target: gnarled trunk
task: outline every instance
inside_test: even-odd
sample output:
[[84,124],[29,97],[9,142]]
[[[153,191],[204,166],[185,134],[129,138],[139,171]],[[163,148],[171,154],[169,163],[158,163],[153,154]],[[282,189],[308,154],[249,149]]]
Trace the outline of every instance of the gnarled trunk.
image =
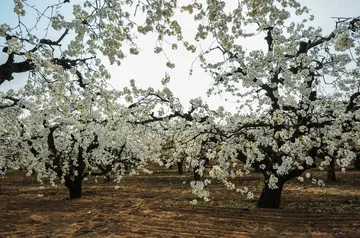
[[283,186],[285,182],[279,179],[279,182],[277,184],[278,188],[274,189],[270,188],[268,184],[268,179],[266,179],[265,184],[260,197],[258,201],[257,206],[259,208],[280,208],[282,189],[283,191]]
[[71,169],[72,173],[77,174],[75,175],[67,175],[65,178],[65,186],[69,189],[70,195],[70,199],[74,199],[81,198],[82,194],[82,183],[84,171],[86,166],[83,157],[83,152],[82,148],[79,149],[78,160],[78,164],[80,164],[76,167]]
[[82,180],[80,175],[77,176],[76,175],[74,180],[72,180],[69,175],[69,177],[65,178],[65,186],[68,188],[69,192],[69,198],[72,199],[81,198],[82,194]]
[[335,166],[335,162],[333,158],[330,162],[330,164],[327,171],[327,181],[336,181]]

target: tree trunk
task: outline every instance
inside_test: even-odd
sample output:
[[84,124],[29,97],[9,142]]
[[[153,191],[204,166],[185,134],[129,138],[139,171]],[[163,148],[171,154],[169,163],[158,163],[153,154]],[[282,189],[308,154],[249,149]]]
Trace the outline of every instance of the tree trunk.
[[327,181],[336,181],[335,167],[335,163],[334,159],[332,159],[328,168],[327,173]]
[[199,167],[200,166],[196,166],[194,169],[194,180],[196,181],[200,181],[201,179],[201,177],[198,171]]
[[111,177],[110,174],[106,174],[105,176],[105,180],[106,182],[110,182],[111,181]]
[[65,179],[65,185],[68,189],[70,194],[69,193],[69,198],[72,199],[74,199],[81,198],[82,194],[82,180],[80,175],[77,175],[74,180],[71,180],[70,175],[69,177]]
[[178,172],[179,176],[181,174],[183,174],[183,161],[181,160],[180,159],[177,163],[178,168]]
[[[79,149],[78,160],[79,166],[74,169],[77,173],[76,177],[75,175],[71,176],[72,175],[67,175],[65,178],[65,186],[69,189],[70,195],[70,199],[74,199],[81,198],[82,194],[82,183],[84,171],[86,166],[83,157],[83,152],[82,148]],[[73,177],[73,181],[72,179]]]
[[360,153],[357,153],[356,157],[354,161],[354,169],[356,170],[360,170]]
[[260,197],[258,201],[257,206],[259,208],[280,208],[282,189],[283,191],[283,186],[285,182],[281,181],[280,182],[280,178],[279,181],[277,184],[278,188],[276,189],[272,189],[268,186],[268,182],[265,182],[265,185],[263,189]]

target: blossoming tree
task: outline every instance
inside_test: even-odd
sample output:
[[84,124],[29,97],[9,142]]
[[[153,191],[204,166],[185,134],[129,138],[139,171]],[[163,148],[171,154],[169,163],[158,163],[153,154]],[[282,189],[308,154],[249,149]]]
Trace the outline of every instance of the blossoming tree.
[[[251,168],[260,169],[264,176],[264,188],[258,203],[259,207],[279,208],[282,189],[287,181],[294,178],[301,180],[312,176],[305,171],[316,166],[320,169],[335,162],[344,168],[350,164],[359,145],[359,62],[360,48],[354,42],[359,39],[359,18],[338,19],[333,32],[325,34],[318,28],[311,26],[312,16],[296,0],[277,0],[265,1],[243,0],[231,4],[221,0],[193,1],[188,5],[178,6],[178,1],[125,1],[103,0],[83,1],[81,5],[68,0],[61,1],[40,11],[23,0],[14,0],[15,12],[18,16],[18,24],[14,29],[7,24],[0,25],[0,36],[5,39],[6,46],[2,49],[7,56],[7,61],[0,66],[0,85],[7,80],[12,80],[16,72],[32,72],[25,87],[17,93],[18,98],[10,94],[4,94],[5,107],[14,105],[29,111],[30,115],[16,118],[21,119],[12,130],[13,140],[17,139],[27,155],[34,159],[25,160],[25,164],[37,170],[40,177],[44,175],[63,179],[70,191],[70,197],[78,197],[81,192],[80,182],[88,168],[104,166],[105,170],[114,170],[121,177],[121,164],[115,154],[121,152],[121,158],[140,157],[139,167],[149,156],[147,147],[152,139],[141,137],[145,141],[139,142],[140,135],[149,133],[149,138],[155,136],[149,131],[155,131],[167,138],[171,137],[175,148],[172,152],[175,158],[186,155],[185,161],[201,175],[204,171],[204,156],[214,165],[209,176],[222,180],[229,189],[234,189],[252,198],[252,193],[246,188],[238,188],[231,182],[231,178],[249,173]],[[195,47],[183,39],[182,28],[174,17],[175,10],[192,14],[199,29],[194,39],[198,41],[214,40],[213,46],[199,55],[202,67],[214,76],[214,87],[208,90],[209,95],[220,94],[239,104],[236,114],[228,113],[221,108],[213,112],[199,99],[193,100],[189,112],[182,107],[167,88],[157,94],[152,90],[139,90],[133,84],[131,89],[121,93],[131,105],[114,107],[117,95],[107,90],[106,81],[110,76],[97,54],[105,55],[111,64],[120,64],[127,52],[131,54],[140,54],[136,44],[136,35],[154,32],[160,42],[172,41],[182,42],[188,51],[195,51]],[[207,200],[209,195],[204,189],[210,180],[192,182],[193,192]],[[25,27],[23,20],[27,11],[33,11],[39,16],[34,27]],[[260,35],[262,42],[249,51],[242,46],[245,39],[257,41]],[[60,6],[65,7],[71,6],[73,10],[71,17],[61,14]],[[36,30],[38,23],[48,21],[48,28],[39,34]],[[151,157],[155,157],[166,140],[156,137],[159,145]],[[134,135],[128,140],[119,135],[130,132]],[[138,23],[139,12],[144,12],[142,24]],[[53,40],[47,36],[50,31],[58,34]],[[314,183],[323,186],[323,181],[312,178]],[[157,46],[154,53],[160,53],[163,49]],[[113,130],[118,121],[122,126]],[[167,66],[173,68],[174,64],[168,61]],[[175,50],[178,44],[170,43]],[[10,130],[0,130],[6,135]],[[125,144],[128,152],[121,150]],[[164,85],[169,80],[165,76]]]
[[8,142],[2,150],[7,153],[1,155],[1,167],[12,169],[22,168],[27,170],[29,174],[36,173],[37,177],[40,182],[48,178],[54,186],[60,182],[68,188],[70,193],[70,199],[82,197],[82,182],[89,175],[104,175],[111,174],[115,175],[115,181],[120,182],[126,171],[136,175],[137,171],[150,172],[143,166],[160,150],[156,148],[157,135],[140,124],[134,124],[128,108],[120,105],[115,101],[121,93],[109,92],[101,94],[101,90],[89,86],[82,89],[75,87],[76,93],[71,93],[65,90],[61,91],[62,95],[56,96],[60,91],[44,91],[36,96],[21,96],[22,100],[8,109],[24,108],[22,114],[16,113],[11,117],[7,118],[7,122],[2,138]]
[[[119,181],[126,168],[133,167],[143,169],[151,151],[150,144],[153,148],[158,143],[150,143],[146,140],[156,141],[156,134],[151,133],[144,127],[145,122],[135,120],[143,117],[154,105],[138,103],[125,107],[117,103],[121,93],[110,90],[107,81],[110,75],[100,60],[107,58],[110,63],[119,65],[127,54],[139,54],[135,36],[152,32],[158,33],[158,42],[162,41],[168,36],[176,36],[181,40],[181,32],[176,21],[170,21],[176,1],[147,3],[139,2],[135,4],[131,1],[83,1],[75,3],[68,0],[59,0],[51,5],[33,4],[29,1],[21,0],[14,0],[15,23],[8,22],[0,25],[0,36],[6,45],[2,47],[2,52],[7,55],[6,61],[0,65],[0,85],[7,81],[16,80],[17,73],[29,72],[29,78],[25,86],[18,91],[1,92],[1,114],[11,112],[0,127],[2,146],[2,153],[0,163],[1,169],[12,168],[23,168],[36,172],[39,180],[45,177],[53,181],[58,177],[70,190],[70,198],[80,197],[82,180],[93,171],[100,169],[102,173],[115,173]],[[131,101],[129,94],[125,100]],[[168,66],[173,67],[169,61]]]
[[[230,179],[250,172],[250,167],[262,170],[264,177],[264,187],[257,207],[276,208],[280,206],[281,194],[284,184],[294,178],[304,181],[303,173],[313,167],[323,168],[335,162],[344,169],[353,161],[359,141],[359,46],[354,44],[359,38],[360,18],[339,19],[334,27],[334,31],[324,35],[321,30],[310,25],[314,17],[307,14],[309,10],[293,0],[285,1],[259,1],[245,0],[240,2],[231,10],[224,1],[208,1],[205,9],[197,2],[182,8],[202,21],[196,39],[214,38],[217,45],[202,54],[200,58],[205,69],[214,75],[214,87],[209,90],[209,94],[221,94],[233,101],[237,101],[239,105],[237,113],[226,118],[227,122],[223,126],[206,130],[221,146],[217,149],[208,150],[207,157],[216,164],[210,174],[224,182],[228,188],[244,193],[247,189],[236,188]],[[263,34],[263,44],[250,52],[242,46],[242,40],[255,38]],[[194,185],[195,191],[202,191],[204,186],[200,184]],[[323,181],[312,178],[312,182],[324,186]],[[242,169],[237,168],[240,161],[243,165]],[[220,52],[222,60],[218,61],[219,55],[216,51]],[[305,177],[310,178],[311,174],[306,172]],[[301,21],[294,21],[297,16]],[[325,91],[323,85],[329,87]]]

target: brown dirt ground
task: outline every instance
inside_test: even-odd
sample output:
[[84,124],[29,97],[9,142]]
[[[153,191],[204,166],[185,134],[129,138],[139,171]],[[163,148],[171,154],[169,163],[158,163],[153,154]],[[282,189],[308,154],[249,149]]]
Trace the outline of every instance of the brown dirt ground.
[[[62,186],[53,188],[46,184],[44,190],[40,190],[35,177],[25,177],[22,172],[10,173],[3,178],[0,199],[0,237],[163,237],[179,238],[184,237],[340,237],[360,237],[360,172],[350,171],[343,174],[338,172],[338,182],[329,183],[322,189],[308,183],[291,182],[285,186],[281,209],[256,209],[256,201],[246,201],[245,197],[233,191],[228,191],[222,184],[214,183],[209,186],[213,199],[210,203],[199,202],[195,207],[188,202],[195,198],[191,193],[189,185],[191,174],[178,176],[175,171],[162,170],[152,175],[142,175],[125,179],[118,190],[114,189],[115,184],[102,182],[96,184],[92,181],[87,181],[84,185],[84,197],[76,200],[66,200],[67,190]],[[236,184],[250,186],[257,198],[261,190],[261,176],[256,174],[250,177],[239,179]]]

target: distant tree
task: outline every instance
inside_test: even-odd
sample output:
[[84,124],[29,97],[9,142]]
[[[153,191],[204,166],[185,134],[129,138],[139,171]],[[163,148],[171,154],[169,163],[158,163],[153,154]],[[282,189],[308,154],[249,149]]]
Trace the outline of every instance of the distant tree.
[[360,158],[359,153],[357,153],[357,155],[354,161],[354,166],[355,170],[360,170],[360,160],[359,156]]
[[[145,126],[139,124],[135,126],[131,121],[126,108],[118,105],[109,96],[106,100],[98,95],[95,100],[88,101],[86,97],[81,97],[81,95],[63,96],[61,98],[49,97],[42,95],[40,99],[24,101],[23,105],[27,110],[27,114],[13,119],[15,123],[11,126],[18,125],[18,134],[8,138],[9,142],[5,151],[13,152],[12,158],[16,156],[15,165],[7,164],[6,168],[17,169],[19,164],[28,170],[28,174],[36,173],[37,177],[40,182],[47,178],[55,186],[59,181],[69,189],[69,199],[80,198],[82,194],[82,182],[90,175],[115,175],[115,181],[119,182],[125,175],[126,170],[130,170],[130,175],[137,174],[139,170],[150,172],[144,167],[154,153],[156,146],[156,135],[149,132]],[[41,101],[46,103],[35,104],[36,101]],[[13,160],[5,159],[5,164]]]

